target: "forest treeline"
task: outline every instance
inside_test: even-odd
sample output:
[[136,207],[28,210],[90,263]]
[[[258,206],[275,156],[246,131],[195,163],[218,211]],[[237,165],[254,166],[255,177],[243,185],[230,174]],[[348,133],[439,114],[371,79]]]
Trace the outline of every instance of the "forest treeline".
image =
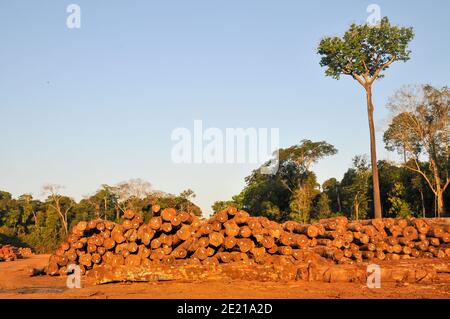
[[8,192],[0,190],[0,243],[7,243],[19,246],[28,246],[37,252],[49,252],[55,249],[60,242],[65,239],[72,226],[81,220],[102,219],[121,222],[123,213],[127,208],[143,212],[145,221],[152,217],[151,206],[158,203],[162,208],[173,207],[201,216],[201,209],[190,201],[195,197],[194,192],[189,189],[177,195],[152,190],[151,184],[140,179],[133,179],[114,186],[103,185],[93,194],[82,199],[78,202],[62,193],[63,187],[59,185],[47,184],[43,188],[46,199],[42,201],[29,194],[25,194],[15,198]]
[[[449,180],[449,132],[450,90],[446,87],[436,88],[426,84],[416,86],[406,86],[400,89],[391,97],[387,106],[391,112],[391,121],[383,136],[386,149],[398,153],[402,159],[400,164],[383,160],[377,161],[382,217],[433,217],[444,216],[450,200],[448,189]],[[334,146],[324,141],[316,142],[304,140],[298,144],[278,151],[278,169],[275,175],[261,174],[261,168],[255,170],[246,179],[246,187],[231,200],[215,202],[212,208],[217,211],[230,204],[246,210],[255,215],[262,215],[281,222],[289,219],[303,222],[340,215],[344,215],[352,219],[374,218],[372,168],[366,155],[358,155],[353,158],[352,165],[345,173],[342,179],[330,178],[320,185],[311,166],[321,159],[336,154],[337,150]],[[271,165],[272,160],[262,166]]]
[[[290,189],[282,173],[273,176],[263,175],[256,171],[246,178],[246,187],[230,201],[216,201],[212,207],[214,211],[218,211],[227,206],[234,205],[241,209],[245,209],[254,215],[265,216],[278,221],[295,220],[302,222],[343,215],[351,219],[365,219],[374,217],[372,202],[371,172],[366,156],[356,156],[353,160],[353,165],[346,172],[341,180],[334,178],[328,179],[320,185],[314,172],[308,171],[302,177],[302,186],[294,190]],[[384,160],[378,162],[383,217],[438,217],[435,195],[421,177],[405,167]],[[444,196],[445,207],[450,206],[450,198],[448,190]],[[423,162],[422,164],[425,168],[429,163]]]

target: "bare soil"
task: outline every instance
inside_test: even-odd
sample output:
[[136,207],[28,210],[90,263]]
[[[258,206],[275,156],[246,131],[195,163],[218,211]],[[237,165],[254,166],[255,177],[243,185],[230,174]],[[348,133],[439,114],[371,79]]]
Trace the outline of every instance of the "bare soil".
[[91,285],[82,280],[82,289],[67,289],[65,277],[38,276],[34,277],[29,277],[29,268],[34,267],[44,267],[48,261],[49,255],[35,255],[30,257],[16,261],[0,263],[0,298],[104,298],[135,298],[188,299],[205,298],[210,299],[275,298],[340,298],[344,299],[365,298],[384,298],[388,299],[399,298],[439,298],[450,299],[450,274],[440,274],[439,283],[426,284],[388,283],[384,284],[378,289],[368,289],[365,284],[355,283],[331,283],[294,281],[286,282],[264,282],[231,280],[226,282],[222,281],[196,281],[192,282],[180,281],[151,282],[147,283],[119,283],[100,285]]

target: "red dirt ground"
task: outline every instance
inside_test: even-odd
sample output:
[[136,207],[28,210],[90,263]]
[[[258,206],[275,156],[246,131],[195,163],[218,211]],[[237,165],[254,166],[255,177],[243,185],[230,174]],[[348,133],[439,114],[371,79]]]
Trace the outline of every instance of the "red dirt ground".
[[201,298],[233,299],[250,298],[339,298],[345,299],[356,298],[439,298],[450,299],[450,274],[440,274],[441,283],[425,284],[406,284],[386,283],[379,289],[369,289],[364,284],[356,283],[323,283],[317,282],[307,283],[298,281],[286,282],[259,282],[231,280],[227,282],[221,281],[208,281],[186,282],[177,281],[169,282],[133,283],[118,283],[102,285],[87,285],[82,281],[82,289],[70,289],[66,287],[65,278],[45,276],[30,277],[27,270],[31,267],[44,267],[48,261],[49,255],[35,255],[18,261],[0,263],[0,298],[132,298],[160,298],[165,299],[178,298],[182,299]]

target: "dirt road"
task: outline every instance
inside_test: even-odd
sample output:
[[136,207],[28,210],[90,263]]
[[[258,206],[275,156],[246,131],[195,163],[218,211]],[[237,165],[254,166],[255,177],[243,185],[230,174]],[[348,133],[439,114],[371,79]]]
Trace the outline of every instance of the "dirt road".
[[70,289],[66,287],[65,278],[45,276],[30,277],[27,270],[31,267],[42,267],[46,265],[49,255],[37,255],[17,261],[0,263],[0,298],[161,298],[165,299],[176,298],[186,299],[195,298],[230,298],[234,299],[247,298],[390,298],[441,298],[450,299],[450,278],[448,274],[444,275],[440,283],[428,284],[406,284],[386,283],[379,289],[369,289],[365,285],[357,283],[307,283],[298,281],[284,282],[222,281],[210,281],[184,282],[176,281],[144,283],[118,283],[102,285],[88,285],[83,280],[81,289]]

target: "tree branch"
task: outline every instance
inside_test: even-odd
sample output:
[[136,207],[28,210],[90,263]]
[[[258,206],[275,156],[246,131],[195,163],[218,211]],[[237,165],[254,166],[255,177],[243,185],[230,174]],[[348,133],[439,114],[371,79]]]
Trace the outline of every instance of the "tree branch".
[[361,87],[362,85],[365,89],[366,85],[366,84],[357,74],[353,73],[350,75],[361,84]]
[[416,159],[415,158],[413,159],[417,167],[417,169],[415,169],[407,165],[405,165],[406,168],[418,173],[423,176],[426,181],[434,194],[436,195],[437,194],[432,184],[429,179],[423,171],[421,170],[419,165],[418,164]]
[[443,194],[450,183],[450,179],[448,178],[447,177],[446,183],[443,187],[442,190],[442,192]]
[[367,83],[369,80],[369,70],[364,60],[362,60],[363,65],[366,71],[364,75],[365,82]]
[[378,77],[380,72],[390,66],[396,59],[396,55],[393,55],[391,59],[380,67],[380,68],[376,70],[376,71],[372,77],[372,78],[367,81],[369,82],[367,83],[372,84],[377,77]]

